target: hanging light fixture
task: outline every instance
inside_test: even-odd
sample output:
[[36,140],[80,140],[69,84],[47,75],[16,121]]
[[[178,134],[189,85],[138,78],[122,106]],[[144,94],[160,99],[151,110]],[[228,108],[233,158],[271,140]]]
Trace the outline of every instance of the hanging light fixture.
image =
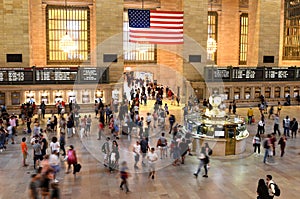
[[77,50],[77,46],[70,36],[68,34],[68,20],[67,15],[68,17],[67,10],[67,0],[65,0],[65,12],[66,28],[66,33],[61,39],[59,42],[59,43],[60,50],[62,50],[67,53],[71,52],[72,51]]

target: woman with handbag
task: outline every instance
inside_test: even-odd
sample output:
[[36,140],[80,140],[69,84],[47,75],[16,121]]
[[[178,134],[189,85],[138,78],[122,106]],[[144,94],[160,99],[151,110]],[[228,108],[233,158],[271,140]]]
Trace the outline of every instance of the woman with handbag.
[[76,172],[75,171],[75,165],[77,164],[77,160],[76,151],[74,149],[73,145],[71,145],[70,144],[69,149],[67,153],[67,158],[68,168],[66,173],[68,174],[71,167],[72,164],[73,166],[73,172],[74,176]]

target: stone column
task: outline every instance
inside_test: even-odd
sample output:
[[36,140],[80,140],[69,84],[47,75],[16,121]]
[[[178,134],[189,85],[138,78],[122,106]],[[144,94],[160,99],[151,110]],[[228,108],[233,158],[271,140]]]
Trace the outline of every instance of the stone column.
[[251,87],[251,94],[250,98],[251,100],[255,99],[255,87],[253,87],[255,86]]
[[222,0],[222,10],[218,18],[218,32],[220,33],[218,36],[218,41],[217,62],[219,66],[238,65],[239,63],[238,56],[239,58],[239,41],[240,23],[239,0]]
[[[12,105],[11,91],[6,91],[5,94],[5,101],[6,107],[8,105]],[[21,99],[20,102],[22,103]]]
[[284,86],[280,86],[280,98],[285,98],[285,95]]
[[240,99],[243,100],[245,99],[245,88],[243,87],[241,87],[240,94]]
[[271,86],[270,97],[271,99],[275,97],[275,87]]

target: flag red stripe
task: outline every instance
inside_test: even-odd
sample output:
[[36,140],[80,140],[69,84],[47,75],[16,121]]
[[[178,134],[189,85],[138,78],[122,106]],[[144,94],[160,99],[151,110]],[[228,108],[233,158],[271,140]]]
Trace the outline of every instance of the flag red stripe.
[[131,38],[142,38],[157,39],[182,39],[183,37],[182,36],[174,37],[164,37],[158,36],[160,37],[156,36],[148,36],[144,35],[146,36],[131,36]]
[[181,42],[166,42],[168,41],[164,42],[157,42],[159,41],[155,42],[151,41],[153,42],[143,42],[131,41],[131,40],[129,41],[135,43],[139,43],[154,44],[181,44],[185,43],[183,41]]
[[151,9],[150,14],[153,13],[161,13],[165,14],[163,13],[168,14],[182,14],[185,12],[181,11],[176,11],[178,12],[174,11],[162,11],[156,10],[152,10]]
[[[131,32],[129,33],[138,33],[153,34],[183,34],[183,31],[177,31],[179,32],[175,31],[177,32],[168,31],[167,33],[162,31],[155,31],[145,30],[147,29],[141,30],[134,29],[129,31]],[[156,28],[152,28],[150,29],[154,29]]]
[[181,24],[181,26],[183,22],[179,22],[165,21],[150,21],[150,24]]

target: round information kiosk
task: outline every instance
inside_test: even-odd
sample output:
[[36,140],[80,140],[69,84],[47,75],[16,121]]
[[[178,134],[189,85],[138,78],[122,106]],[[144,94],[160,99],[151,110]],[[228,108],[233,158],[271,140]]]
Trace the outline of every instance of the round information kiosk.
[[232,115],[226,114],[223,104],[221,96],[217,95],[214,95],[209,98],[209,100],[211,107],[206,109],[202,112],[198,112],[190,114],[185,117],[185,124],[182,131],[191,132],[193,136],[193,151],[196,151],[197,147],[201,146],[205,143],[208,143],[213,150],[213,156],[218,156],[237,155],[243,153],[246,149],[246,139],[249,135],[244,120],[236,115]]

